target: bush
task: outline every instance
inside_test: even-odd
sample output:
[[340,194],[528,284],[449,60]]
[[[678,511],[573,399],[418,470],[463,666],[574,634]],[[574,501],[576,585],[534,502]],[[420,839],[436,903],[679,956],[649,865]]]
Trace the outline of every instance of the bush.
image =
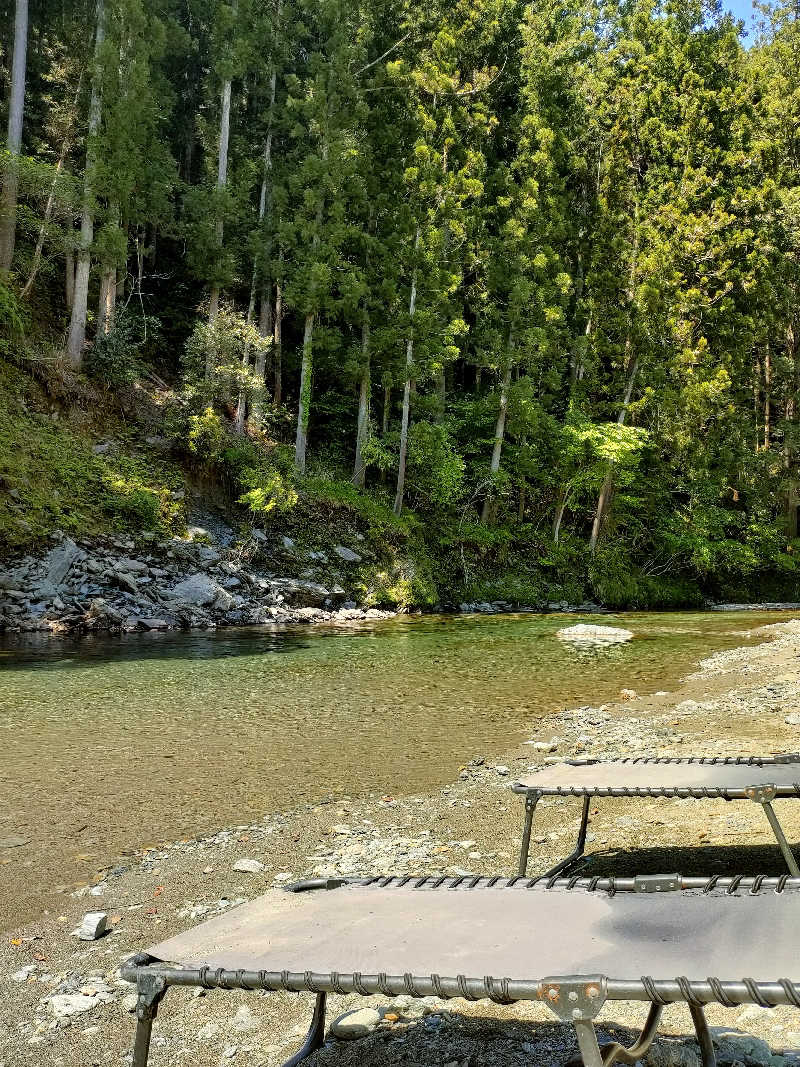
[[108,334],[99,333],[85,360],[86,373],[96,381],[113,388],[131,384],[142,375],[142,349],[148,338],[151,342],[160,324],[157,319],[133,314],[123,309],[117,313],[114,326]]

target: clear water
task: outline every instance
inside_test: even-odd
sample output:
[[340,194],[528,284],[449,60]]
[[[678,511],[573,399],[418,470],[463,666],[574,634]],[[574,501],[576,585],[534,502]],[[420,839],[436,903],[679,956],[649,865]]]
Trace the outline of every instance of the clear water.
[[[461,764],[478,754],[497,755],[523,738],[539,717],[563,707],[612,699],[623,686],[642,692],[669,689],[709,652],[759,639],[742,633],[781,615],[727,614],[629,614],[595,619],[558,616],[418,617],[353,627],[273,632],[253,628],[193,634],[172,633],[79,639],[30,638],[0,642],[0,927],[37,913],[54,887],[83,884],[123,851],[259,818],[267,812],[331,794],[406,793],[437,787],[455,778]],[[555,630],[578,621],[625,625],[637,635],[631,643],[587,654],[556,639]],[[27,843],[14,848],[2,842],[21,838]]]

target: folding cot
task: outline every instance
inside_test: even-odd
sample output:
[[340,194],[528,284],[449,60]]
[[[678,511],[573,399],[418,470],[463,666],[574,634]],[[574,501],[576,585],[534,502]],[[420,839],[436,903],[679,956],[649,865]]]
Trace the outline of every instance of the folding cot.
[[772,805],[776,798],[800,797],[800,753],[768,757],[709,757],[705,758],[637,757],[612,760],[573,760],[547,766],[513,784],[513,791],[525,795],[525,818],[519,864],[519,875],[526,875],[533,817],[538,802],[544,796],[583,796],[583,809],[575,850],[548,871],[550,875],[568,870],[584,855],[591,797],[669,797],[701,799],[722,798],[726,800],[746,799],[762,806],[791,874],[800,877],[800,870]]
[[[303,882],[267,894],[164,942],[125,964],[121,974],[138,987],[138,1002],[133,1067],[147,1067],[153,1017],[169,986],[196,986],[209,989],[278,990],[315,993],[316,1003],[306,1042],[284,1067],[296,1065],[323,1044],[327,993],[341,993],[452,997],[507,1003],[538,1000],[575,1029],[584,1067],[607,1067],[615,1061],[631,1064],[647,1052],[665,1005],[679,1000],[689,1005],[705,1067],[714,1067],[714,1052],[703,1009],[707,1003],[800,1006],[800,877],[688,878],[672,875],[631,878],[391,877]],[[616,1043],[601,1050],[593,1023],[604,1003],[617,1000],[650,1002],[650,1010],[640,1037],[629,1050]]]

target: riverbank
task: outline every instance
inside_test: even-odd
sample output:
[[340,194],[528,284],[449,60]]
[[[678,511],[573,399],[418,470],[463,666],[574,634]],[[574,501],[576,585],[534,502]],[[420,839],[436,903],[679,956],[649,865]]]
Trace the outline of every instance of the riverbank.
[[[133,1031],[130,990],[115,973],[122,959],[183,928],[255,896],[268,887],[304,877],[362,873],[513,873],[521,826],[521,805],[509,789],[516,777],[550,759],[582,755],[737,755],[796,750],[800,709],[800,621],[763,628],[764,644],[717,653],[675,691],[601,706],[566,709],[537,722],[526,743],[494,759],[481,752],[463,766],[458,780],[433,793],[410,796],[343,797],[244,822],[222,832],[131,855],[91,886],[62,898],[58,909],[0,942],[0,994],[10,1007],[0,1019],[0,1064],[77,1067],[125,1061]],[[603,801],[593,808],[589,845],[592,871],[782,872],[781,861],[760,811],[749,805],[660,800]],[[537,1005],[496,1006],[455,1001],[445,1004],[395,1005],[399,1020],[381,1022],[374,1034],[356,1042],[338,1042],[315,1056],[319,1067],[466,1063],[496,1067],[563,1062],[571,1052],[571,1036]],[[274,1067],[293,1051],[307,1022],[308,998],[227,993],[199,997],[173,990],[164,1002],[154,1036],[152,1067],[191,1062],[203,1067],[229,1062]],[[800,1018],[795,1010],[709,1009],[710,1022],[747,1032],[725,1043],[721,1059],[768,1067],[788,1067],[800,1046]],[[579,815],[575,802],[542,802],[536,816],[530,870],[543,870],[569,850]],[[113,930],[98,942],[82,943],[69,935],[86,911],[106,910]],[[697,1063],[695,1046],[661,1041],[647,1057],[648,1067]],[[602,1025],[632,1026],[644,1019],[642,1007],[607,1006]],[[688,1014],[675,1005],[664,1015],[667,1032],[689,1033]],[[800,815],[788,803],[781,812],[790,840],[800,839]],[[332,997],[330,1019],[362,1002]],[[534,1031],[520,1024],[536,1018],[546,1025]],[[233,869],[247,859],[255,873]],[[385,998],[368,1001],[385,1008]]]

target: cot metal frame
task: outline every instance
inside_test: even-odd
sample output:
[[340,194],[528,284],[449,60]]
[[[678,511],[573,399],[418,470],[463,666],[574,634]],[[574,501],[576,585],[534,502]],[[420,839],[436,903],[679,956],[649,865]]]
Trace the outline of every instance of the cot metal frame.
[[[540,1001],[561,1021],[574,1027],[583,1067],[609,1067],[616,1062],[631,1065],[645,1055],[656,1036],[664,1006],[680,1001],[688,1005],[700,1049],[703,1067],[716,1067],[716,1056],[703,1008],[711,1002],[730,1007],[751,1003],[770,1008],[785,1004],[800,1008],[800,983],[782,977],[767,983],[747,978],[727,982],[715,977],[693,982],[684,977],[664,979],[613,980],[602,974],[551,976],[536,980],[438,975],[286,972],[174,967],[141,953],[122,965],[121,976],[136,986],[138,997],[132,1067],[147,1067],[153,1026],[160,1002],[172,985],[208,989],[281,991],[314,994],[315,1000],[311,1022],[303,1045],[282,1067],[296,1067],[324,1044],[327,993],[345,994],[452,998],[508,1004],[520,1001]],[[355,885],[384,890],[407,887],[424,891],[443,890],[467,891],[478,888],[640,893],[690,891],[719,895],[800,892],[800,878],[755,876],[685,877],[676,874],[619,878],[538,876],[530,879],[474,876],[452,878],[397,876],[308,880],[286,887],[289,892],[306,892]],[[615,1042],[600,1046],[594,1021],[607,1001],[649,1001],[650,1007],[643,1029],[630,1047]]]
[[[775,798],[800,798],[800,780],[787,787],[764,783],[742,787],[727,787],[611,786],[544,786],[537,788],[518,782],[512,786],[513,792],[524,796],[524,820],[518,871],[522,877],[527,873],[533,818],[538,803],[543,796],[583,797],[583,807],[576,843],[571,853],[545,872],[548,876],[564,873],[584,859],[591,800],[596,797],[659,798],[746,800],[759,804],[762,808],[791,875],[800,877],[800,867],[773,807]],[[565,766],[570,767],[600,764],[613,765],[624,771],[625,765],[638,764],[663,765],[667,764],[746,765],[759,767],[800,762],[800,753],[785,756],[765,757],[688,757],[637,757],[606,761],[590,759],[564,761]]]

